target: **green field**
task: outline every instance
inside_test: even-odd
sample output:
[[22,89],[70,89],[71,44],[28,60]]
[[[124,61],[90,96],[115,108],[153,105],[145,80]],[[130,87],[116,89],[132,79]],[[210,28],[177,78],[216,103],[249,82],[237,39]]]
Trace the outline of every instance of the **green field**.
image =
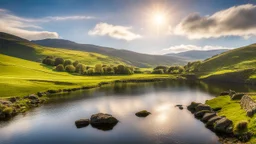
[[41,91],[45,91],[50,89],[54,89],[75,88],[85,86],[91,86],[99,84],[101,82],[108,82],[116,80],[137,79],[160,78],[176,78],[172,75],[165,75],[143,74],[124,75],[116,76],[83,76],[73,75],[66,72],[57,72],[46,66],[41,64],[42,63],[33,62],[21,59],[0,54],[0,97],[19,96],[23,96]]

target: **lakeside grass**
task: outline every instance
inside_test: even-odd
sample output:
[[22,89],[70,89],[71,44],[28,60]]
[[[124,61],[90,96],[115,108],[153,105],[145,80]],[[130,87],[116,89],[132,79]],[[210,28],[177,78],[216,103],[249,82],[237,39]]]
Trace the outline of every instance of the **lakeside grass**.
[[104,76],[82,76],[70,74],[66,72],[57,72],[46,66],[39,63],[25,60],[21,59],[0,54],[0,97],[23,96],[41,91],[46,91],[50,89],[56,90],[59,89],[72,88],[76,88],[84,86],[94,86],[102,82],[111,82],[117,80],[131,80],[160,78],[166,78],[175,79],[177,76],[166,74],[161,75],[153,74],[140,74],[126,75]]
[[[234,128],[233,130],[234,132],[238,132],[237,128],[236,130],[236,126],[239,122],[243,121],[247,121],[248,123],[248,131],[256,132],[256,115],[252,116],[254,117],[248,117],[246,114],[245,110],[241,108],[240,104],[240,100],[231,100],[230,96],[220,96],[206,101],[206,104],[210,105],[213,109],[217,108],[221,108],[221,110],[217,112],[219,116],[225,116],[229,119],[233,121]],[[252,143],[256,143],[256,136],[253,136],[250,141]]]

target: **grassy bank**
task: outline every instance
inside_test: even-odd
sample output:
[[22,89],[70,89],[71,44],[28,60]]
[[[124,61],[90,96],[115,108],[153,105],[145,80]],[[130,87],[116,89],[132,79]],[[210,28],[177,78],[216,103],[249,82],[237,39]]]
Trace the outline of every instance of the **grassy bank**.
[[[236,127],[238,123],[244,121],[248,122],[248,126],[247,130],[253,132],[255,132],[256,130],[256,115],[255,115],[252,117],[248,117],[246,114],[245,110],[242,109],[240,105],[240,100],[231,100],[230,96],[220,96],[210,100],[206,101],[206,104],[210,105],[213,109],[217,109],[221,108],[221,110],[217,112],[219,116],[225,116],[232,121],[233,121],[234,127],[233,131],[235,132],[233,133],[240,132]],[[256,136],[253,136],[250,141],[252,143],[256,143]]]
[[118,80],[130,80],[162,78],[174,79],[177,77],[173,75],[168,75],[140,74],[129,75],[107,76],[82,76],[74,75],[64,72],[57,72],[39,63],[29,61],[0,54],[0,97],[23,96],[27,96],[25,95],[31,94],[42,91],[63,89],[76,88],[86,86],[94,86],[100,83],[105,82],[110,82]]

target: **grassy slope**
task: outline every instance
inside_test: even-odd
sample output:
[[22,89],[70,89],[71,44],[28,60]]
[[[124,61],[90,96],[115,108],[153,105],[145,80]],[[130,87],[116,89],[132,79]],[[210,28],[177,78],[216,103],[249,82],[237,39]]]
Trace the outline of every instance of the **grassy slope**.
[[16,57],[28,60],[40,62],[44,57],[48,55],[55,56],[63,57],[65,59],[77,60],[87,65],[94,65],[98,63],[105,64],[112,64],[114,65],[119,64],[123,64],[125,63],[121,60],[117,58],[104,55],[96,53],[88,52],[83,52],[79,51],[62,49],[58,48],[53,48],[37,45],[28,41],[15,36],[10,35],[2,33],[0,33],[0,53],[7,55]]
[[51,89],[58,89],[79,87],[95,85],[101,82],[105,82],[117,80],[122,79],[136,79],[159,78],[163,77],[168,78],[174,78],[174,76],[168,75],[139,74],[135,74],[130,76],[80,76],[72,75],[68,73],[64,72],[56,72],[49,68],[39,63],[25,60],[4,55],[0,54],[0,97],[17,96],[23,96],[37,92],[41,91],[45,91]]
[[[254,44],[252,45],[247,46],[240,48],[239,48],[225,52],[217,56],[211,58],[204,61],[203,62],[200,67],[200,71],[199,76],[200,74],[201,78],[205,78],[209,77],[213,75],[220,75],[224,74],[229,73],[240,71],[247,69],[255,69],[256,67],[256,44]],[[254,74],[253,74],[248,77],[250,78],[256,78],[256,75]]]
[[[218,113],[218,115],[222,116],[226,116],[229,119],[233,121],[234,126],[236,126],[237,123],[244,120],[248,122],[248,131],[250,131],[255,132],[256,130],[256,115],[255,115],[251,118],[247,116],[245,110],[241,109],[240,102],[239,100],[232,100],[231,101],[230,96],[220,96],[210,100],[206,101],[206,104],[210,105],[213,108],[221,107],[222,108]],[[256,143],[256,136],[253,136],[250,142],[255,143]],[[236,131],[236,128],[233,130]]]

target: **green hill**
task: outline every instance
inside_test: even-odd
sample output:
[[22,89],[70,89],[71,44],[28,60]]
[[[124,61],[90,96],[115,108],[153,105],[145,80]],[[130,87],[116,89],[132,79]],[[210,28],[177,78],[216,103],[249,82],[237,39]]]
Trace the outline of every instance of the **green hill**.
[[104,64],[111,64],[115,65],[120,64],[124,64],[126,63],[122,60],[118,58],[90,52],[83,52],[74,50],[70,50],[57,48],[46,47],[35,44],[27,40],[8,34],[4,33],[0,33],[0,53],[7,55],[16,57],[28,60],[39,62],[41,62],[44,57],[49,56],[56,56],[61,57],[65,59],[77,60],[87,65],[94,65],[99,63]]
[[[252,44],[252,45],[247,46],[228,51],[215,56],[211,58],[207,59],[200,64],[198,68],[199,72],[197,73],[199,74],[201,78],[207,78],[212,77],[217,75],[221,76],[222,75],[232,74],[231,73],[240,75],[242,74],[244,78],[250,79],[255,78],[255,73],[254,69],[256,69],[256,44]],[[234,80],[237,77],[233,77]]]
[[107,82],[116,80],[127,79],[134,79],[138,80],[138,79],[161,78],[175,78],[171,75],[164,75],[144,74],[140,74],[116,76],[83,76],[73,75],[66,72],[58,72],[54,71],[50,68],[40,63],[30,61],[1,54],[0,55],[0,97],[17,96],[23,96],[41,91],[46,91],[50,89],[56,89],[76,88],[84,86],[90,86],[99,84],[101,82]]

